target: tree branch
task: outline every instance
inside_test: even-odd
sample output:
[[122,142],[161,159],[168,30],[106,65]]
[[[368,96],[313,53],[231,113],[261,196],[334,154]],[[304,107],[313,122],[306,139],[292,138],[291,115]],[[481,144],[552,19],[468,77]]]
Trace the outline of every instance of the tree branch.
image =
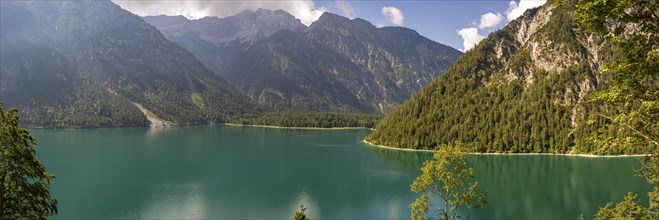
[[659,143],[648,136],[629,125],[629,124],[622,122],[617,121],[610,117],[602,114],[594,113],[593,114],[593,115],[602,117],[612,121],[620,125],[628,128],[638,135],[642,137],[656,146],[659,147]]

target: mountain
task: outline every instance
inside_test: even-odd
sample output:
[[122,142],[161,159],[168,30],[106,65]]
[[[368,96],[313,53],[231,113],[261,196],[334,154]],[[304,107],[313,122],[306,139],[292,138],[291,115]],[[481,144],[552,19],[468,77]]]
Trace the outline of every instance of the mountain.
[[457,50],[430,40],[407,28],[397,27],[377,28],[363,19],[350,19],[326,12],[308,28],[288,13],[281,11],[258,10],[243,12],[235,16],[220,19],[212,17],[195,20],[188,20],[179,16],[156,16],[143,18],[158,28],[169,39],[178,43],[190,51],[218,74],[259,103],[276,110],[381,113],[391,111],[430,81],[443,72],[462,54]]
[[372,108],[364,104],[336,76],[343,76],[347,79],[360,80],[365,75],[346,57],[315,41],[306,38],[303,34],[289,31],[281,31],[268,38],[253,45],[225,70],[230,73],[226,79],[238,87],[259,103],[280,111],[289,110],[312,111],[347,112],[373,112]]
[[344,83],[349,90],[353,94],[365,104],[370,106],[378,112],[390,112],[435,78],[447,70],[448,68],[462,53],[455,49],[433,41],[420,35],[416,31],[402,27],[386,27],[378,28],[363,19],[350,19],[330,13],[324,13],[317,21],[313,23],[305,33],[306,37],[313,40],[348,58],[360,70],[354,73],[338,72],[337,79]]
[[157,122],[169,124],[189,124],[225,121],[256,108],[250,99],[229,84],[183,48],[168,40],[155,28],[136,16],[109,1],[4,1],[0,3],[1,19],[0,99],[9,107],[19,107],[22,113],[22,122],[31,127],[97,127],[120,126],[144,126]]
[[210,17],[206,17],[196,20],[189,20],[182,16],[149,16],[143,17],[144,21],[152,25],[161,31],[165,37],[172,41],[177,43],[192,53],[214,71],[222,76],[227,76],[222,74],[223,68],[230,63],[234,62],[239,55],[255,42],[267,37],[281,30],[302,31],[307,27],[292,15],[282,10],[271,11],[271,10],[260,9],[255,11],[244,11],[236,15],[224,18]]
[[[605,88],[610,80],[597,71],[603,62],[615,54],[615,50],[607,42],[576,25],[573,19],[574,5],[556,6],[549,3],[539,8],[530,10],[521,17],[511,22],[501,30],[494,32],[455,62],[446,73],[432,82],[393,112],[377,123],[375,132],[366,139],[371,143],[404,148],[431,149],[440,144],[458,141],[465,143],[475,152],[552,153],[569,153],[624,154],[644,153],[647,149],[642,146],[634,149],[598,149],[587,141],[587,136],[597,130],[598,120],[589,116],[589,112],[600,107],[584,102],[587,92]],[[612,134],[616,131],[606,131]]]

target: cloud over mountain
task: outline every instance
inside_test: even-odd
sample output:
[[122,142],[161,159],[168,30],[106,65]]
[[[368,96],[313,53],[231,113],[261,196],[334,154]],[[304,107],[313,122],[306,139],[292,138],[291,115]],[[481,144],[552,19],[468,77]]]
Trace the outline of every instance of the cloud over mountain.
[[182,15],[191,19],[198,19],[207,16],[225,17],[237,14],[245,10],[269,9],[274,10],[281,9],[290,13],[300,20],[307,26],[318,19],[326,9],[324,8],[317,8],[312,0],[276,1],[205,1],[201,0],[195,1],[154,1],[150,0],[142,1],[112,0],[123,8],[136,14],[141,16],[156,15]]
[[508,21],[511,21],[517,18],[523,14],[526,10],[544,5],[546,2],[546,0],[520,0],[520,2],[518,3],[514,1],[510,1],[509,3],[509,7],[506,13],[506,14]]
[[463,52],[468,50],[472,48],[478,43],[485,38],[485,37],[479,34],[477,28],[473,27],[469,27],[471,28],[464,28],[457,31],[458,35],[460,35],[463,39],[464,40],[463,45],[464,47]]
[[394,7],[383,7],[381,11],[382,15],[386,18],[388,22],[397,26],[402,26],[404,22],[404,18],[403,14],[398,8]]
[[[462,37],[464,47],[461,51],[466,51],[470,49],[480,42],[480,40],[484,39],[485,37],[479,34],[478,31],[488,28],[493,28],[498,26],[503,20],[503,14],[496,12],[489,12],[482,15],[478,24],[478,28],[474,26],[457,30],[458,35]],[[526,10],[542,6],[546,3],[546,0],[519,0],[519,4],[515,0],[511,0],[508,5],[508,10],[504,13],[507,19],[507,20],[504,24],[513,20],[521,16]]]
[[481,17],[480,22],[478,27],[479,29],[495,27],[496,26],[503,20],[503,15],[499,13],[495,14],[491,12],[488,12],[488,13],[481,15]]

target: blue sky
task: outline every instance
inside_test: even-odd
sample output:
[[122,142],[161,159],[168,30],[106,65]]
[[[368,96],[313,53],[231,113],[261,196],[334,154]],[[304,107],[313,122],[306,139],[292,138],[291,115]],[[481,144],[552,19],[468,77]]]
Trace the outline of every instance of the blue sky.
[[294,15],[307,25],[313,22],[325,11],[334,13],[352,18],[362,18],[378,26],[401,26],[410,28],[435,41],[462,50],[470,48],[490,33],[504,26],[511,20],[522,14],[527,9],[541,5],[547,0],[461,0],[378,1],[363,0],[359,1],[349,0],[309,0],[261,1],[251,0],[243,1],[221,0],[177,1],[153,1],[147,0],[133,1],[112,0],[117,4],[130,11],[141,16],[150,15],[182,15],[193,19],[208,16],[224,17],[236,14],[244,10],[254,10],[260,8],[275,10],[282,9]]
[[[387,20],[381,13],[382,7],[395,7],[400,10],[404,18],[402,26],[410,28],[433,40],[453,47],[457,49],[463,49],[463,39],[458,35],[457,31],[463,28],[470,27],[476,27],[480,21],[481,15],[490,12],[505,13],[508,8],[509,1],[384,1],[347,1],[354,9],[354,16],[367,20],[376,25],[381,25],[390,26],[395,25]],[[494,27],[481,29],[480,34],[485,36],[490,32],[504,26],[506,22],[504,18],[503,21]],[[322,7],[326,7],[334,11],[332,5],[337,3],[330,1],[320,1],[316,3]],[[339,14],[344,14],[339,10]]]

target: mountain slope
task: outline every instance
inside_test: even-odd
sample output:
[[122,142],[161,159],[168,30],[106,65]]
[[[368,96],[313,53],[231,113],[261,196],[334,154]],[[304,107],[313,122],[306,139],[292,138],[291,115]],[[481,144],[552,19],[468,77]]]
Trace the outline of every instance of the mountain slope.
[[353,79],[359,78],[359,69],[345,57],[314,41],[307,39],[303,34],[289,31],[281,31],[254,45],[237,59],[237,61],[228,67],[227,72],[237,73],[229,75],[226,79],[236,85],[256,101],[273,109],[278,110],[326,111],[335,112],[373,112],[372,108],[363,104],[336,76],[340,74],[352,74]]
[[384,95],[384,101],[394,102],[396,106],[409,98],[413,94],[440,74],[447,70],[450,65],[462,54],[455,49],[435,42],[420,35],[415,31],[404,27],[388,27],[378,28],[363,19],[350,19],[330,13],[324,13],[319,19],[310,26],[307,32],[307,37],[321,43],[346,56],[363,71],[369,73],[375,77]]
[[[1,2],[2,16],[2,58],[0,99],[7,102],[7,106],[21,108],[23,112],[23,122],[34,127],[94,127],[117,126],[142,126],[150,124],[137,106],[141,106],[158,118],[174,124],[185,124],[224,121],[255,107],[249,99],[211,71],[184,49],[164,38],[159,31],[136,16],[109,1],[23,2]],[[84,117],[80,115],[99,116],[93,119]]]
[[151,16],[143,17],[144,21],[156,27],[170,40],[177,43],[192,53],[201,61],[218,74],[223,77],[227,77],[223,71],[226,66],[233,62],[246,50],[255,42],[267,37],[281,30],[301,31],[307,28],[300,21],[293,16],[281,10],[272,11],[263,9],[253,11],[244,11],[236,15],[224,18],[210,17],[206,17],[196,20],[189,20],[182,16]]
[[[597,127],[587,123],[590,106],[584,104],[584,97],[588,92],[605,87],[607,80],[599,74],[598,69],[604,59],[611,56],[612,50],[606,42],[583,31],[575,25],[572,16],[574,5],[556,7],[550,3],[537,9],[530,10],[501,30],[494,32],[465,54],[443,75],[431,83],[399,108],[379,122],[374,133],[367,138],[371,143],[404,148],[431,149],[440,144],[456,141],[460,141],[469,145],[472,151],[489,152],[612,153],[599,151],[588,144],[585,137]],[[613,152],[629,154],[646,152],[641,145],[639,148]]]
[[[427,83],[447,69],[450,64],[460,55],[459,51],[432,41],[407,28],[378,28],[361,19],[349,19],[326,12],[304,32],[290,32],[278,33],[262,40],[248,49],[238,61],[229,66],[224,72],[227,80],[241,89],[258,102],[279,109],[377,113],[388,112],[400,104]],[[298,99],[304,99],[314,104],[307,107],[299,105]],[[303,93],[296,92],[294,88],[305,88]]]
[[326,12],[315,22],[307,28],[291,15],[281,11],[260,10],[255,12],[244,12],[239,15],[220,19],[211,17],[190,21],[182,17],[156,16],[143,18],[148,22],[158,27],[165,36],[189,50],[218,74],[260,103],[277,110],[380,113],[391,111],[449,67],[461,53],[453,48],[434,42],[407,28],[393,27],[377,28],[363,19],[350,19]]

